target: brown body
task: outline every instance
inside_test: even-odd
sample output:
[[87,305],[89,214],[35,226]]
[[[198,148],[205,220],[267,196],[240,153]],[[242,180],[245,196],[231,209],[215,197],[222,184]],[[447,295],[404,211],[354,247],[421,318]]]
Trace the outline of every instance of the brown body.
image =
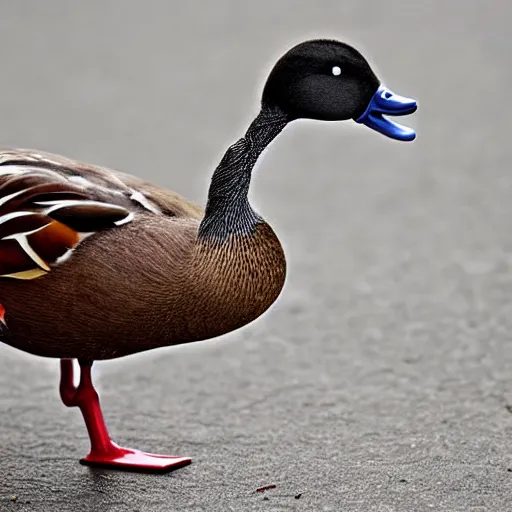
[[[4,342],[27,352],[48,357],[96,360],[113,358],[159,347],[207,339],[227,333],[247,324],[262,314],[277,298],[284,284],[286,269],[284,254],[276,235],[266,223],[260,221],[251,234],[231,235],[222,241],[198,239],[198,230],[203,210],[173,193],[148,185],[134,177],[116,173],[115,177],[141,193],[160,209],[161,213],[138,211],[133,221],[121,226],[95,233],[78,244],[69,259],[52,267],[51,271],[35,279],[0,279],[0,303],[5,309],[6,328],[0,338]],[[79,170],[81,164],[67,163]]]

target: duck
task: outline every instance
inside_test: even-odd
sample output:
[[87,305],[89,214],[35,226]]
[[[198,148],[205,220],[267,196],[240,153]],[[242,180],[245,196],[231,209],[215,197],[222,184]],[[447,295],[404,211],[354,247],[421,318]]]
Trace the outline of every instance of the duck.
[[[276,232],[251,205],[248,196],[252,172],[262,153],[291,122],[303,119],[326,121],[354,121],[396,141],[411,142],[417,132],[388,118],[415,113],[418,101],[394,93],[381,82],[362,53],[347,43],[330,39],[313,39],[294,45],[276,61],[265,82],[258,111],[242,138],[230,145],[212,174],[205,208],[136,176],[41,151],[25,149],[0,150],[0,341],[32,355],[60,360],[60,397],[65,406],[80,408],[90,439],[90,453],[79,461],[84,465],[134,471],[166,472],[191,464],[191,457],[153,454],[115,444],[107,429],[91,373],[93,362],[109,360],[159,348],[216,338],[240,328],[260,317],[279,297],[286,279],[286,258]],[[74,370],[80,369],[79,383],[74,385]]]

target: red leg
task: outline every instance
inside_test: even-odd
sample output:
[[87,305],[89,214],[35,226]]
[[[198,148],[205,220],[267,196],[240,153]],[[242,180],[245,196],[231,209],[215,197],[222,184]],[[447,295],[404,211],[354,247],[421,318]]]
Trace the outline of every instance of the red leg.
[[92,384],[91,375],[91,369],[92,363],[86,363],[80,362],[81,371],[79,387],[75,387],[73,381],[73,361],[69,359],[62,359],[61,364],[60,394],[64,404],[69,407],[79,406],[84,418],[91,442],[91,451],[85,458],[80,460],[82,464],[128,470],[156,472],[166,472],[191,464],[191,459],[186,457],[168,456],[146,453],[137,450],[120,447],[111,440],[102,415],[98,395]]

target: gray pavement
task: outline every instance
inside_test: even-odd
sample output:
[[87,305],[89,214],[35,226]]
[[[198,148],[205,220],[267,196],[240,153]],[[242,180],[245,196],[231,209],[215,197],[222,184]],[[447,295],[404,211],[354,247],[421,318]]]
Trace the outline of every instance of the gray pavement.
[[[412,121],[420,136],[413,145],[395,143],[363,127],[302,122],[288,128],[269,150],[254,176],[252,201],[278,232],[289,258],[289,276],[283,295],[267,315],[250,326],[216,341],[165,349],[96,365],[95,375],[112,435],[118,442],[143,449],[193,456],[194,464],[164,477],[92,470],[77,463],[89,446],[79,411],[65,408],[58,399],[58,362],[29,356],[8,347],[0,347],[0,511],[12,511],[333,511],[337,512],[508,511],[512,509],[512,205],[511,39],[512,5],[507,1],[434,0],[423,2],[370,0],[166,2],[33,0],[0,4],[0,144],[51,151],[141,175],[203,204],[210,174],[226,147],[240,136],[256,110],[261,86],[274,60],[292,44],[310,37],[336,37],[363,49],[390,88],[419,99],[420,109]],[[277,485],[263,494],[254,491],[265,485]]]

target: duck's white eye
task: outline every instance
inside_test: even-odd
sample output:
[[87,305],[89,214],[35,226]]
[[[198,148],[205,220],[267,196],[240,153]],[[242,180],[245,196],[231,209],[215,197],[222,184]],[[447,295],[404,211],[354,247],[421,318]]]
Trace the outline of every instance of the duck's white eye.
[[333,66],[332,69],[332,74],[335,76],[339,76],[341,73],[341,68],[338,66]]

